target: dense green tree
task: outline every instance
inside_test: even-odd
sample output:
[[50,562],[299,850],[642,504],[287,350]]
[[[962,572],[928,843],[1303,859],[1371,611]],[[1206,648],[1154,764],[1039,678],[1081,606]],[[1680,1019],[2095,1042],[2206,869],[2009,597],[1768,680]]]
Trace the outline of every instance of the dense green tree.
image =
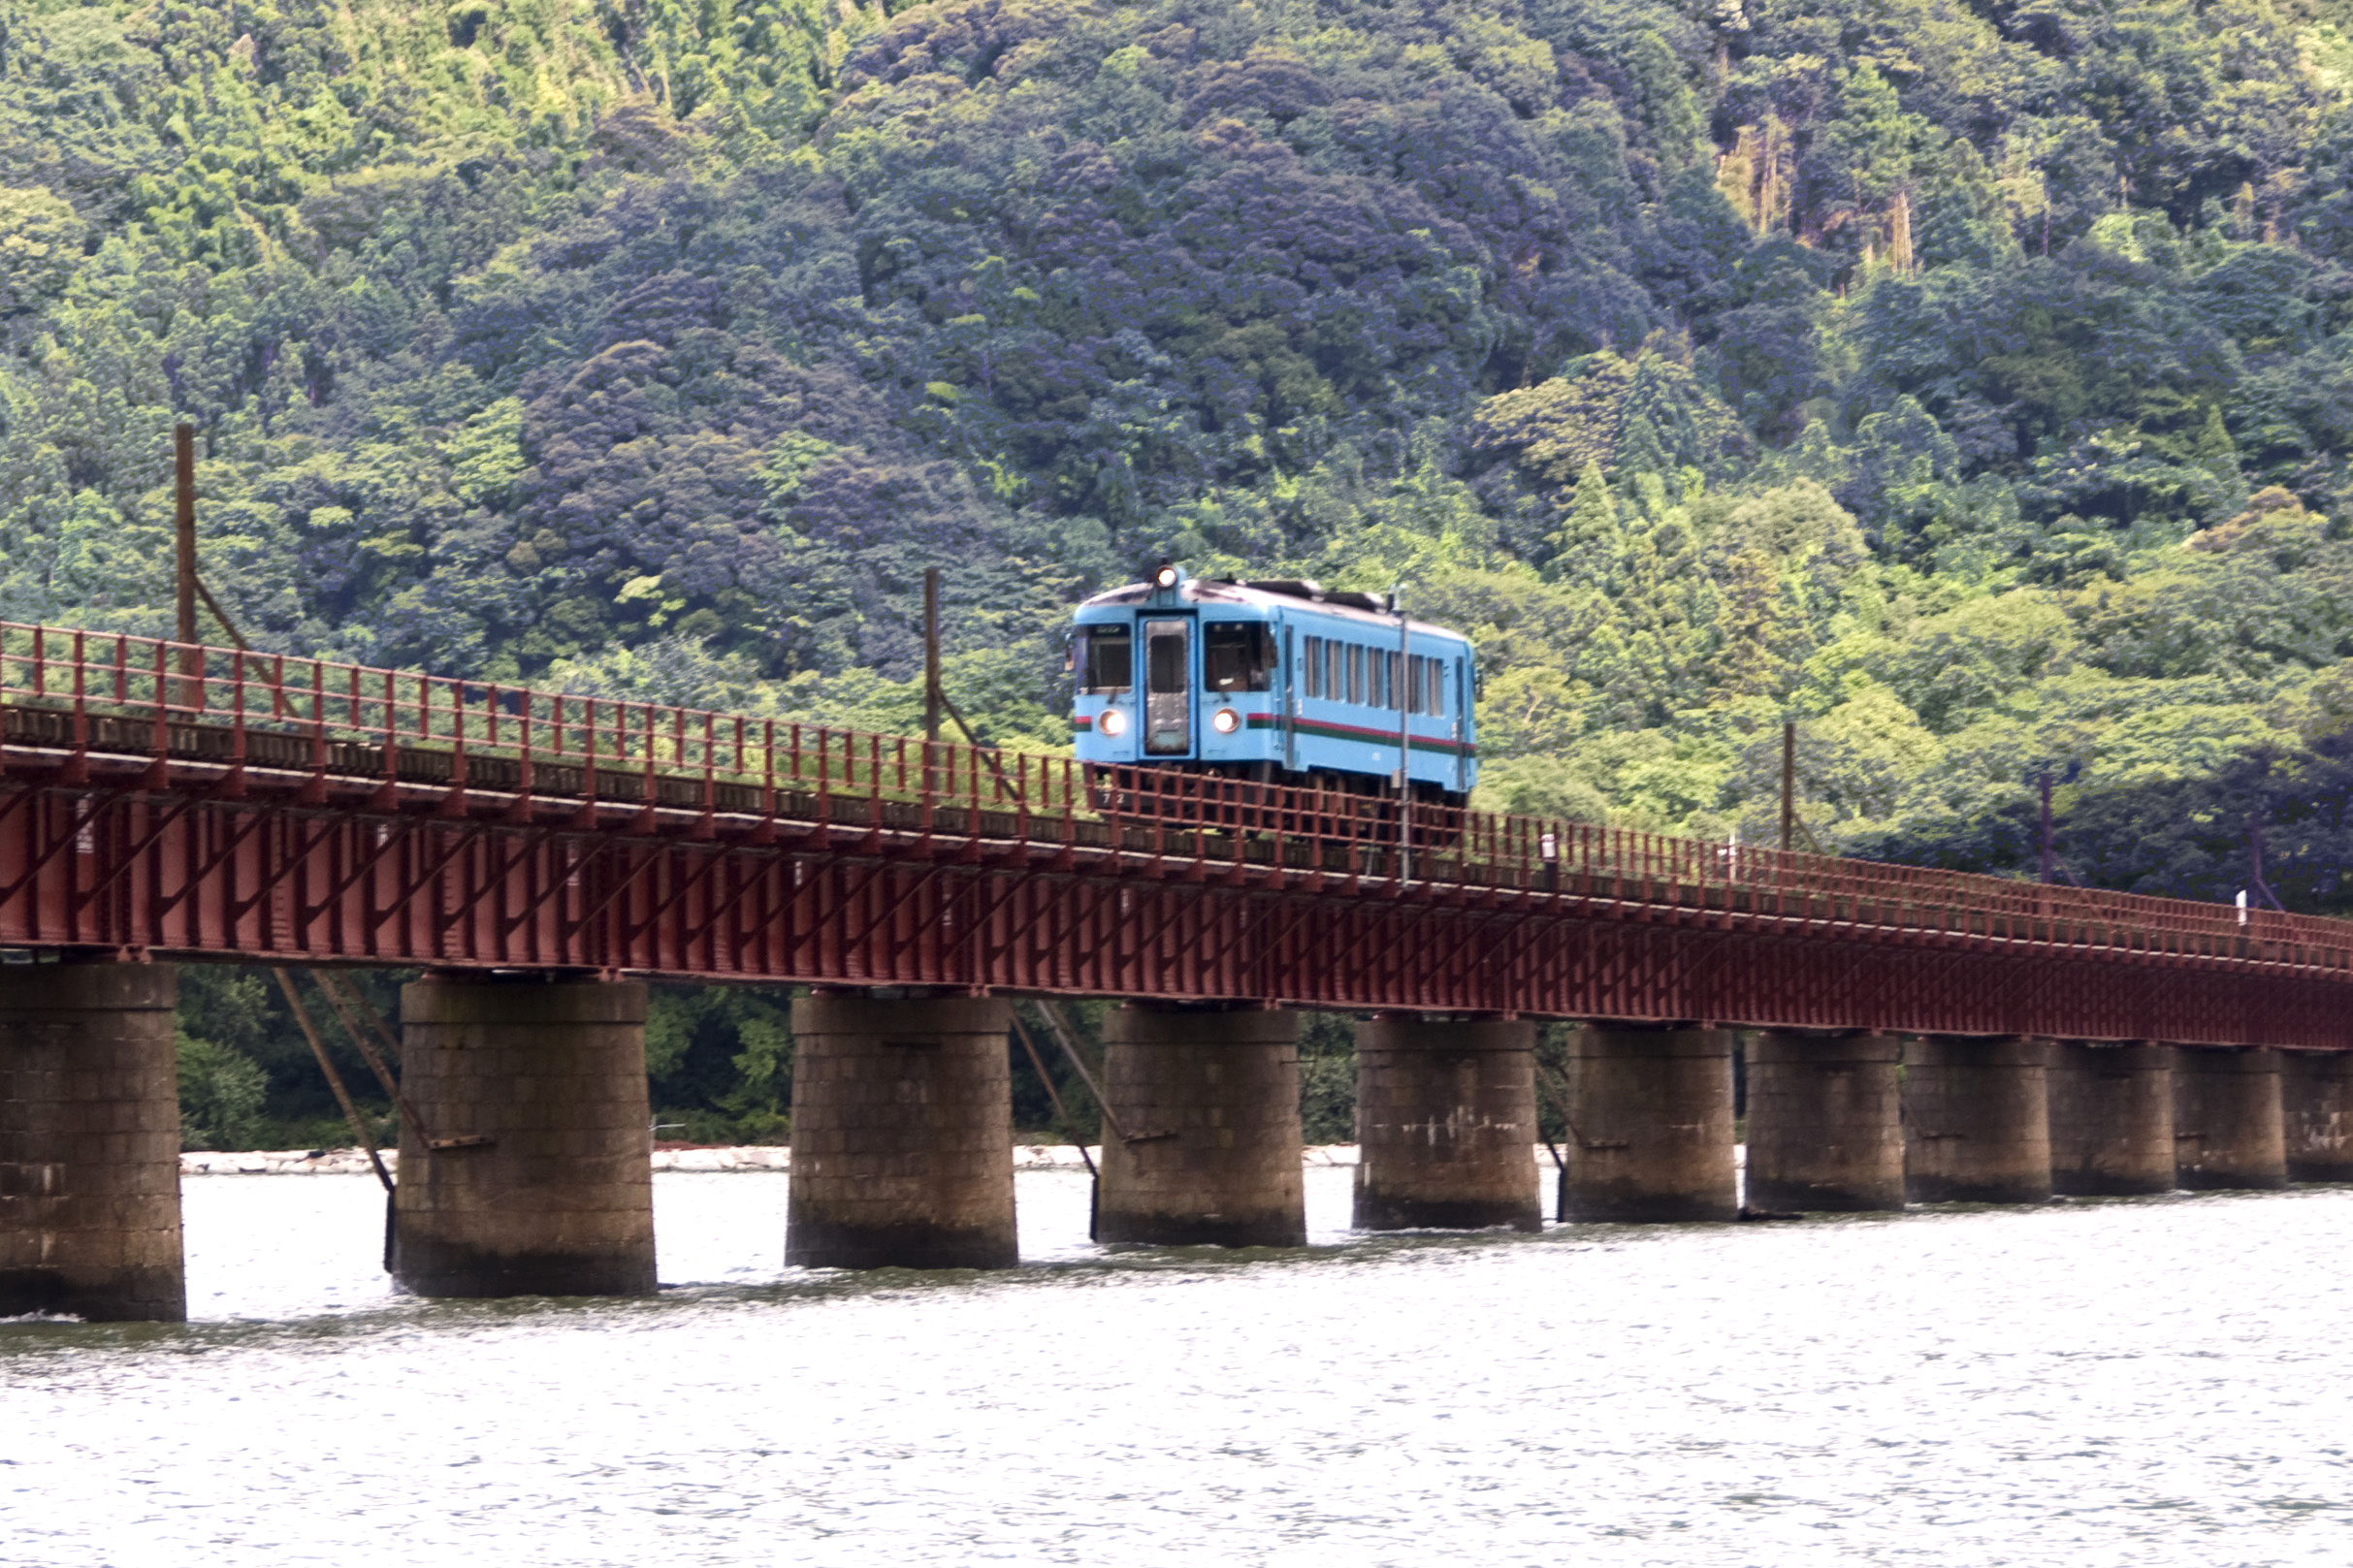
[[[922,573],[944,570],[951,688],[991,739],[1052,747],[1066,735],[1053,639],[1073,600],[1166,554],[1197,569],[1388,590],[1479,639],[1491,802],[1707,834],[1770,820],[1780,722],[1800,722],[1806,816],[1827,846],[2016,873],[2032,777],[2057,765],[2082,874],[2148,886],[2223,887],[2235,813],[2320,823],[2346,700],[2346,520],[2353,517],[2353,137],[2338,16],[2313,5],[1590,0],[1333,0],[1311,7],[1180,0],[617,0],[591,9],[34,0],[0,13],[0,617],[164,630],[171,426],[198,424],[207,580],[261,645],[900,730],[914,722]],[[700,1133],[776,1134],[790,1093],[780,998],[663,1001],[658,1101]],[[262,1072],[261,1128],[333,1137],[314,1066],[274,999],[191,980],[189,1069],[214,1137]]]

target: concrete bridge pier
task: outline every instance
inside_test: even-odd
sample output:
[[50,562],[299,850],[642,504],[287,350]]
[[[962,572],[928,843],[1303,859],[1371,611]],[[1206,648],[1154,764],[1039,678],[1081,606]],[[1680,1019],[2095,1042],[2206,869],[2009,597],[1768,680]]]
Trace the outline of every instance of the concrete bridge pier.
[[1563,1220],[1646,1222],[1733,1219],[1739,1208],[1735,1155],[1731,1031],[1698,1028],[1615,1024],[1587,1026],[1571,1034],[1569,1057],[1570,1132],[1567,1163],[1560,1185]]
[[2047,1103],[2047,1042],[2022,1037],[1915,1037],[1906,1046],[1903,1102],[1906,1129],[1906,1186],[1912,1201],[2040,1202],[2052,1197],[2052,1169]]
[[2171,1192],[2176,1182],[2172,1049],[2159,1043],[2059,1040],[2050,1045],[2047,1089],[2052,1183],[2055,1193],[2071,1196],[2123,1196]]
[[2174,1075],[2177,1178],[2180,1186],[2189,1190],[2279,1189],[2288,1185],[2282,1100],[2280,1052],[2267,1047],[2207,1048],[2184,1046],[2176,1050]]
[[1747,1062],[1747,1205],[1759,1210],[1894,1211],[1905,1204],[1905,1146],[1901,1114],[1900,1038],[1886,1035],[1764,1030],[1752,1038]]
[[651,1294],[656,1284],[645,1045],[646,989],[643,983],[540,979],[442,972],[406,985],[402,991],[403,1088],[422,1126],[403,1120],[396,1195],[392,1273],[404,1288],[429,1296],[616,1296]]
[[822,990],[791,1005],[795,1042],[791,1175],[788,1200],[786,1263],[799,1267],[1006,1268],[1018,1263],[1013,1159],[1008,1002],[964,996],[893,999]]
[[177,972],[173,966],[109,962],[0,966],[0,1315],[45,1312],[72,1314],[89,1321],[180,1321],[185,1318],[178,1157],[180,1139],[174,1022]]
[[1107,1017],[1105,1091],[1124,1138],[1105,1131],[1096,1232],[1099,1241],[1174,1245],[1299,1246],[1305,1240],[1296,1014],[1254,1007],[1155,1007],[1131,1003]]
[[2294,1182],[2353,1182],[2353,1052],[2281,1052],[2286,1174]]
[[1536,1128],[1532,1022],[1457,1021],[1382,1014],[1356,1025],[1358,1163],[1351,1223],[1361,1230],[1511,1228],[1531,1232],[1542,1229],[1542,1182],[1533,1158]]

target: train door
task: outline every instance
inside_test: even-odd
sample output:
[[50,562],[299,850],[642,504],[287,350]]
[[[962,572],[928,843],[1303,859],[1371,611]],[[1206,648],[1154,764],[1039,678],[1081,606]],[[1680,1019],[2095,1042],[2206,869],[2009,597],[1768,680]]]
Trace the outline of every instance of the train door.
[[1183,619],[1152,619],[1143,622],[1145,667],[1144,752],[1157,756],[1185,756],[1193,751],[1191,622]]
[[1453,713],[1451,731],[1454,743],[1455,793],[1467,793],[1468,751],[1466,741],[1471,708],[1471,694],[1467,676],[1468,660],[1458,657],[1452,660]]
[[1286,772],[1296,772],[1298,768],[1296,727],[1299,712],[1299,688],[1293,630],[1287,624],[1281,627],[1282,642],[1280,701],[1283,765]]

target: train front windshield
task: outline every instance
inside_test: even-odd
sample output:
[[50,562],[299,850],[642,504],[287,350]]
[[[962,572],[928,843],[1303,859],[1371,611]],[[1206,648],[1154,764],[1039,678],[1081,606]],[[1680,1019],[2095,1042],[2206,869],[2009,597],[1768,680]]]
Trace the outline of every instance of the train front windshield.
[[1126,625],[1106,624],[1086,627],[1083,632],[1082,689],[1091,694],[1123,693],[1133,686],[1134,662],[1132,633]]

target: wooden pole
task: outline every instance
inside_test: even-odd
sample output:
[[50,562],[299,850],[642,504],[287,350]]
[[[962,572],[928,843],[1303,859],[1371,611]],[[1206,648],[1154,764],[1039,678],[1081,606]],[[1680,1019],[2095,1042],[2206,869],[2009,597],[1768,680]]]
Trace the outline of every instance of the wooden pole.
[[1093,1158],[1088,1152],[1082,1134],[1069,1115],[1060,1095],[1029,1032],[1015,1009],[1012,1014],[1013,1025],[1053,1106],[1057,1120],[1078,1150],[1089,1173],[1091,1186],[1089,1234],[1090,1241],[1098,1239],[1101,1188],[1101,1175]]
[[383,1189],[390,1195],[395,1184],[374,1145],[373,1135],[350,1095],[297,991],[288,970],[274,966],[272,971],[298,1025],[313,1052],[334,1096],[341,1109],[357,1142],[370,1161]]
[[2046,884],[2054,881],[2054,836],[2052,813],[2052,781],[2050,772],[2047,769],[2040,773],[2040,853],[2039,880]]
[[176,598],[177,620],[176,640],[185,646],[197,642],[197,614],[194,454],[194,426],[182,422],[176,429]]
[[1053,1107],[1058,1123],[1072,1139],[1091,1176],[1098,1176],[1093,1158],[1087,1151],[1082,1133],[1071,1116],[1028,1029],[1015,1010],[1012,1016],[1013,1026]]
[[1121,1128],[1106,1095],[1077,1046],[1074,1033],[1053,1002],[1038,999],[1036,1004],[1041,1016],[1047,1023],[1058,1045],[1095,1100],[1104,1125],[1111,1135],[1124,1141],[1139,1140]]
[[1793,850],[1795,824],[1794,794],[1794,721],[1786,721],[1784,725],[1781,786],[1780,849],[1785,852]]
[[943,698],[939,612],[940,572],[937,567],[924,570],[924,734],[927,742],[937,742],[940,738]]
[[183,646],[179,657],[181,675],[180,705],[191,709],[200,706],[203,693],[197,678],[202,674],[201,655],[192,647],[197,641],[197,609],[194,455],[194,426],[185,422],[176,427],[176,641]]
[[[966,743],[978,752],[998,782],[1019,800],[1020,790],[1006,774],[992,748],[984,747],[962,714],[945,693],[941,671],[941,641],[939,612],[940,572],[937,567],[925,570],[924,645],[924,736],[927,743],[936,743],[941,737],[943,716],[953,720]],[[926,779],[931,765],[930,753],[926,751]]]
[[1401,893],[1411,875],[1411,827],[1412,784],[1410,777],[1411,716],[1418,684],[1413,681],[1408,618],[1402,606],[1402,585],[1392,591],[1391,601],[1397,615],[1400,637],[1400,665],[1389,695],[1398,703],[1400,714],[1400,763],[1397,775],[1399,801],[1398,888]]

